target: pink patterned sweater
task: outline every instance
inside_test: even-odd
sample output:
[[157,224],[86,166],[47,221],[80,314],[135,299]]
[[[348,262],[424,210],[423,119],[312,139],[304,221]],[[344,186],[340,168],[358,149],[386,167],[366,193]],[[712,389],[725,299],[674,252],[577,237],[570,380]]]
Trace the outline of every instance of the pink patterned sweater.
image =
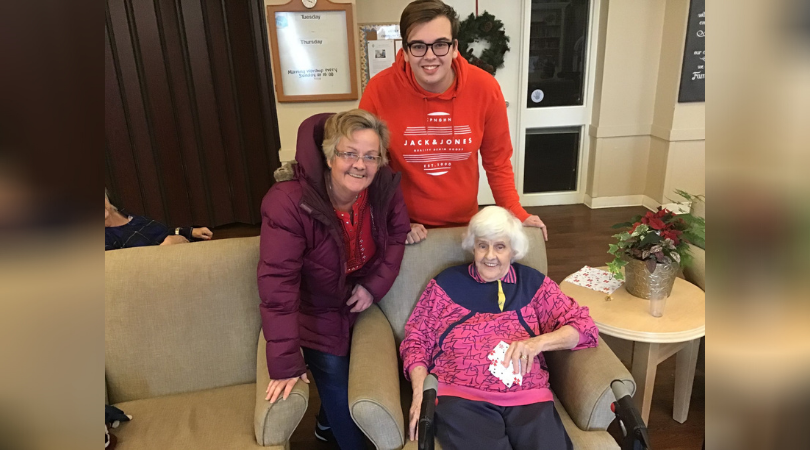
[[555,331],[565,325],[572,325],[579,333],[579,342],[572,350],[597,346],[598,330],[589,315],[587,307],[580,307],[574,300],[563,293],[557,284],[535,269],[518,264],[512,264],[509,271],[501,281],[506,300],[502,312],[498,306],[498,282],[486,282],[478,276],[474,264],[450,267],[429,282],[405,327],[405,337],[400,348],[406,378],[415,366],[422,365],[439,379],[438,395],[456,396],[472,400],[483,401],[502,406],[514,406],[552,400],[546,363],[542,353],[536,357],[531,372],[523,378],[522,384],[515,383],[510,388],[489,372],[488,353],[502,340],[508,343]]

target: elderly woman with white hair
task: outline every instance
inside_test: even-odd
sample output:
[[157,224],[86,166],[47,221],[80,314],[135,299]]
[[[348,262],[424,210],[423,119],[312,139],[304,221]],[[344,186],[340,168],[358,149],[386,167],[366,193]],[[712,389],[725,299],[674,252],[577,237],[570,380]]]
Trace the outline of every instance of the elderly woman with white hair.
[[406,325],[406,336],[400,348],[405,374],[412,381],[413,401],[410,411],[410,440],[415,439],[424,381],[429,372],[434,374],[439,381],[434,421],[436,436],[444,449],[572,449],[572,444],[555,409],[543,351],[573,350],[597,346],[598,331],[586,309],[564,294],[556,283],[535,269],[515,263],[529,252],[528,241],[520,221],[506,209],[491,205],[472,217],[462,246],[474,254],[474,263],[447,268],[429,282]]

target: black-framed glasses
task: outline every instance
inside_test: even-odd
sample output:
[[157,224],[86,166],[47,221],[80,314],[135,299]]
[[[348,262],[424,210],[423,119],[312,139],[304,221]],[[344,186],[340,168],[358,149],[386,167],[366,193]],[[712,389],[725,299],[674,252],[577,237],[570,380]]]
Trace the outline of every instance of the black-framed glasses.
[[343,152],[335,150],[335,154],[339,157],[345,161],[352,163],[356,162],[358,159],[362,159],[365,164],[370,165],[378,165],[381,159],[381,156],[371,155],[364,155],[361,157],[358,153],[352,152]]
[[429,44],[419,41],[415,41],[407,44],[409,50],[412,55],[416,57],[421,57],[426,55],[428,47],[430,47],[435,56],[444,56],[448,54],[453,44],[452,42],[444,41],[439,41]]

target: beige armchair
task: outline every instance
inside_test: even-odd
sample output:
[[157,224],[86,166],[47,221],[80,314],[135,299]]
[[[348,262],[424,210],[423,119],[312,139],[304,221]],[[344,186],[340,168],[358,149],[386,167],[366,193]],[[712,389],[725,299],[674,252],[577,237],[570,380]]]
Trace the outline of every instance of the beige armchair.
[[[451,266],[471,261],[471,255],[461,249],[462,228],[430,229],[427,241],[407,247],[400,274],[389,293],[380,303],[361,314],[354,328],[351,355],[349,397],[351,413],[356,423],[378,449],[416,448],[416,442],[407,442],[406,419],[411,400],[410,385],[402,375],[402,365],[398,355],[398,347],[404,337],[404,326],[427,283],[442,270]],[[545,353],[551,377],[551,386],[557,400],[555,405],[576,449],[602,449],[619,448],[615,441],[605,430],[614,418],[609,405],[615,399],[609,385],[612,380],[621,379],[635,386],[631,375],[605,343],[600,342],[597,348],[574,351],[562,351]],[[531,249],[529,255],[520,262],[546,273],[547,266],[545,246],[539,229],[527,228]]]
[[259,299],[256,280],[259,237],[169,246],[159,246],[109,251],[105,253],[105,377],[108,401],[134,417],[114,430],[120,450],[143,449],[189,449],[232,450],[270,448],[278,450],[288,449],[290,437],[306,411],[309,395],[309,386],[299,381],[288,400],[271,404],[263,399],[269,380],[265,355],[265,341],[260,331]]

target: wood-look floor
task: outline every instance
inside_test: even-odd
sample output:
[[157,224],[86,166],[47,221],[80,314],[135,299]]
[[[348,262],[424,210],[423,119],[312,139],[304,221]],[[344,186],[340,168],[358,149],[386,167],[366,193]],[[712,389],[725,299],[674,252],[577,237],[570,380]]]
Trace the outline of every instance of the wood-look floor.
[[[526,208],[530,213],[537,214],[546,224],[550,233],[547,248],[549,276],[558,283],[568,275],[586,265],[599,267],[611,259],[606,252],[615,232],[609,227],[615,223],[627,221],[632,216],[646,212],[642,207],[611,208],[592,210],[583,205],[568,205]],[[698,362],[688,420],[683,424],[677,423],[672,417],[675,366],[673,357],[658,366],[648,428],[654,450],[674,450],[701,449],[705,435],[704,418],[705,400],[705,364],[702,356]],[[325,450],[338,448],[318,441],[314,436],[315,416],[321,404],[313,382],[308,411],[291,438],[292,450],[301,449]],[[259,234],[259,226],[233,225],[214,229],[216,239],[235,237],[255,236]],[[615,423],[608,429],[616,437],[621,436]]]

